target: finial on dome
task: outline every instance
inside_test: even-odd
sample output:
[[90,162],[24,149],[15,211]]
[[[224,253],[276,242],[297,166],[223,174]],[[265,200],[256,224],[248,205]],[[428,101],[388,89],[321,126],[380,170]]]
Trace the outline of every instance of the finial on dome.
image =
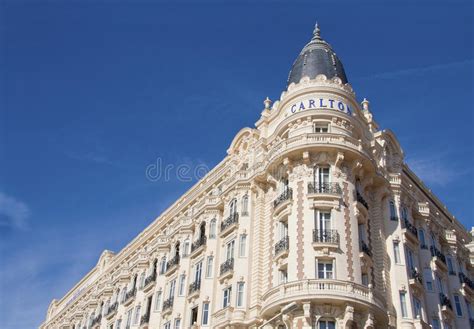
[[268,96],[267,96],[263,103],[264,103],[265,109],[270,109],[272,102],[269,98]]
[[314,38],[318,38],[319,40],[320,36],[320,28],[318,22],[316,22],[315,27],[313,32],[313,36]]

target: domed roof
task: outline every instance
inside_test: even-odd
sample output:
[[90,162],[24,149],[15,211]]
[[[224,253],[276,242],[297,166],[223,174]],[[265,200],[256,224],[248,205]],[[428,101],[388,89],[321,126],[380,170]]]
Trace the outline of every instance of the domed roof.
[[336,54],[328,43],[321,38],[319,25],[316,24],[313,34],[313,36],[309,43],[304,47],[294,63],[289,74],[287,85],[293,83],[298,83],[302,77],[307,76],[311,79],[313,79],[320,74],[324,74],[329,79],[330,79],[336,76],[340,78],[344,84],[348,82],[343,66]]

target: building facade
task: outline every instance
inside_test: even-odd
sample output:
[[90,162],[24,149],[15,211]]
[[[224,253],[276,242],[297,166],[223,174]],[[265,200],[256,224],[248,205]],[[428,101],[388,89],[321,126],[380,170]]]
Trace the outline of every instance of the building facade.
[[379,130],[367,100],[358,103],[338,57],[316,27],[312,38],[296,59],[290,72],[287,89],[275,103],[266,98],[262,113],[254,128],[244,128],[235,136],[224,159],[122,250],[118,253],[104,251],[95,267],[61,299],[52,301],[41,329],[98,329],[150,328],[157,329],[200,328],[300,328],[336,329],[357,328],[432,328],[437,329],[472,328],[474,315],[471,304],[474,296],[473,272],[474,252],[471,235],[408,167],[398,141],[390,130]]

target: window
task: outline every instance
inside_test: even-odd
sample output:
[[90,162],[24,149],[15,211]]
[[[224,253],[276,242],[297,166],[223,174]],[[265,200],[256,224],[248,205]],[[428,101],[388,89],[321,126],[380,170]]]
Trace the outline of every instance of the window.
[[443,283],[441,279],[438,275],[436,275],[436,279],[438,290],[439,292],[444,294],[444,287]]
[[127,291],[126,286],[122,291],[121,301],[122,303],[124,302],[126,297]]
[[287,283],[288,279],[288,274],[287,270],[279,270],[279,284],[282,284]]
[[439,320],[437,319],[432,319],[432,325],[433,329],[441,329]]
[[206,276],[206,278],[210,278],[212,277],[213,267],[213,256],[208,256],[207,259]]
[[315,237],[313,238],[315,238],[317,242],[331,242],[330,239],[332,239],[332,235],[330,231],[331,229],[331,213],[326,211],[318,211],[317,209],[316,214],[315,226],[317,229],[317,233]]
[[281,240],[287,237],[288,235],[288,224],[284,222],[279,221],[278,224],[279,239]]
[[420,247],[423,249],[427,249],[427,247],[425,237],[425,233],[423,229],[419,229],[418,231],[418,235],[420,242]]
[[185,293],[185,274],[181,274],[179,280],[179,285],[178,294],[179,296],[183,296]]
[[449,274],[452,275],[456,275],[456,273],[454,269],[454,265],[451,257],[449,256],[446,257],[448,268]]
[[333,277],[333,262],[331,261],[318,261],[317,264],[317,277],[320,279],[332,279]]
[[163,327],[165,329],[171,329],[171,322],[169,321],[165,323]]
[[197,306],[191,309],[191,315],[190,320],[191,324],[195,324],[195,323],[197,324],[198,311],[198,307]]
[[398,220],[398,218],[396,214],[395,204],[394,201],[390,201],[389,205],[390,211],[390,219],[396,221]]
[[189,240],[185,240],[184,243],[183,252],[183,256],[188,256],[190,251],[190,242]]
[[394,241],[393,243],[394,255],[394,260],[395,264],[400,264],[400,252],[399,243],[398,241]]
[[161,300],[162,296],[162,292],[161,291],[157,291],[156,294],[155,300],[154,311],[159,311],[160,309]]
[[414,258],[412,250],[408,247],[406,247],[407,261],[408,269],[412,271],[415,268],[414,263]]
[[228,260],[234,258],[234,249],[235,241],[233,240],[229,242],[228,241],[226,248],[226,260]]
[[402,210],[402,219],[405,221],[409,220],[408,219],[408,211],[406,207],[403,207]]
[[130,328],[132,320],[132,313],[133,309],[131,309],[127,312],[127,316],[126,327],[124,328],[128,329]]
[[140,278],[139,285],[140,289],[144,287],[145,281],[145,272],[142,272],[140,276]]
[[463,315],[462,310],[461,303],[459,295],[455,294],[454,296],[453,294],[455,305],[456,313],[458,317],[462,317]]
[[238,200],[234,199],[230,202],[229,207],[229,215],[231,215],[231,216],[237,213],[237,201]]
[[202,263],[202,261],[196,263],[194,271],[194,280],[196,283],[201,281]]
[[248,195],[244,195],[242,199],[242,215],[248,215]]
[[426,286],[426,288],[427,290],[432,292],[433,290],[433,284],[432,277],[432,273],[430,268],[425,268],[424,271],[424,279]]
[[178,319],[175,319],[174,325],[174,329],[180,329],[180,327],[181,319],[177,318]]
[[141,307],[139,304],[135,309],[135,313],[134,317],[133,322],[134,325],[138,325],[139,324],[140,316]]
[[326,187],[327,187],[330,181],[330,168],[328,167],[317,167],[314,173],[315,173],[314,179],[315,185],[316,188],[317,186],[320,190]]
[[364,286],[368,286],[369,284],[369,278],[367,273],[363,273],[362,276],[362,283]]
[[406,300],[406,293],[404,292],[400,292],[400,301],[401,313],[403,318],[407,318],[408,316]]
[[166,271],[166,263],[167,265],[166,257],[164,257],[161,259],[160,266],[160,274],[164,274]]
[[202,324],[203,326],[207,326],[209,323],[209,303],[203,303],[202,316]]
[[121,328],[122,320],[123,319],[117,319],[115,326],[115,329],[119,329]]
[[413,297],[414,313],[415,318],[422,319],[422,308],[420,300],[415,297]]
[[324,123],[315,123],[313,127],[315,133],[327,133],[328,131],[328,124]]
[[231,287],[229,287],[223,290],[223,308],[230,306],[231,291]]
[[246,253],[246,234],[242,234],[241,236],[240,234],[239,247],[239,257],[245,257]]
[[215,218],[210,221],[210,227],[209,238],[211,239],[215,239],[216,237],[216,220]]
[[237,297],[236,306],[239,307],[243,307],[244,303],[244,282],[238,282],[237,285]]
[[168,298],[171,299],[174,297],[176,281],[176,279],[175,279],[171,281],[169,287],[169,291],[168,291],[169,293]]
[[334,320],[319,320],[318,323],[318,329],[334,329],[336,328]]

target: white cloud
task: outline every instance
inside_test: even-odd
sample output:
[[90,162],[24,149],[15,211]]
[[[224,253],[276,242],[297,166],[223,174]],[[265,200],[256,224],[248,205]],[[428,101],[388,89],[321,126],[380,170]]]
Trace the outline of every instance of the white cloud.
[[4,193],[0,192],[0,227],[6,227],[23,230],[28,228],[27,218],[28,218],[30,214],[30,210],[28,206],[23,202],[12,197]]

